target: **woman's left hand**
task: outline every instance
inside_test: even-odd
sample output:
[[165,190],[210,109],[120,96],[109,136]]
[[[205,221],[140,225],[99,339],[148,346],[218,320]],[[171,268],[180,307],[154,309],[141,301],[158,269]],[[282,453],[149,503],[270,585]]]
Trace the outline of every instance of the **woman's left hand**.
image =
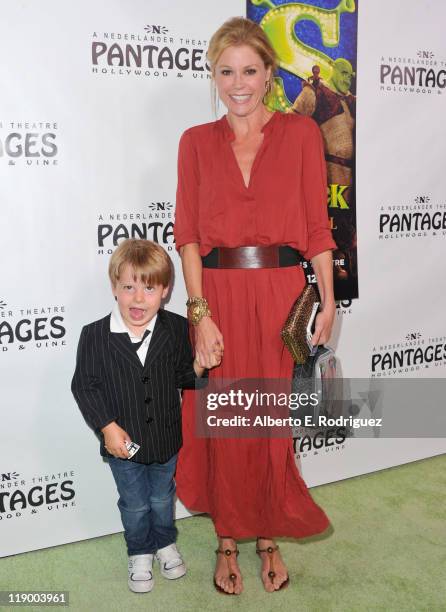
[[331,336],[331,334],[336,308],[334,301],[333,304],[324,306],[322,310],[317,314],[315,322],[315,330],[312,337],[312,342],[313,346],[326,344]]
[[312,338],[312,342],[313,346],[325,344],[329,340],[333,324],[336,308],[333,289],[333,261],[331,249],[315,255],[311,260],[312,265],[315,273],[321,301],[321,311],[317,314],[315,322],[315,331]]

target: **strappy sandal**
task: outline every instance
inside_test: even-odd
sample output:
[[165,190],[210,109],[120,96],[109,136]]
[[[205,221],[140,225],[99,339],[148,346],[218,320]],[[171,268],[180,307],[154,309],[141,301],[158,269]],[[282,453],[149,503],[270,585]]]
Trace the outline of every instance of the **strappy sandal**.
[[[274,579],[276,575],[274,568],[273,553],[279,550],[279,546],[278,545],[274,546],[269,546],[264,549],[260,549],[256,547],[256,553],[260,556],[261,553],[267,553],[269,558],[270,568],[268,575],[272,584],[274,583]],[[275,591],[284,589],[288,586],[290,581],[288,574],[286,578],[282,583],[278,589],[274,589]],[[260,539],[269,539],[267,538],[257,538]]]
[[[216,555],[220,554],[224,555],[227,560],[234,554],[238,557],[239,551],[236,547],[234,550],[229,548],[225,549],[217,548],[219,549],[215,550]],[[218,585],[214,576],[214,586],[217,591],[223,594],[228,595],[238,595],[238,593],[225,591],[222,587]],[[237,576],[235,573],[230,573],[229,578],[235,587]],[[228,563],[228,571],[229,569],[229,561]]]

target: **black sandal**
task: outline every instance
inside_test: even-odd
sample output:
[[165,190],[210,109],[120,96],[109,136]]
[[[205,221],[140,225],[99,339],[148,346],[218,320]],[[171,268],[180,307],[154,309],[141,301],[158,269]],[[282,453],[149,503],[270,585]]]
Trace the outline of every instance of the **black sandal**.
[[[270,569],[268,573],[268,577],[269,577],[272,584],[274,583],[274,579],[276,575],[274,570],[273,553],[280,549],[277,544],[276,546],[269,546],[264,549],[260,549],[256,547],[256,553],[260,556],[261,553],[267,553],[269,557]],[[290,581],[288,574],[286,578],[282,583],[278,589],[274,589],[275,591],[284,589],[284,588],[288,587]],[[257,538],[257,542],[260,539],[269,539],[267,538]]]
[[[234,554],[238,557],[240,551],[236,548],[233,550],[228,548],[224,549],[219,548],[215,551],[216,555],[220,554],[224,555],[227,560]],[[218,585],[216,581],[214,575],[214,586],[217,591],[223,594],[228,595],[238,595],[238,593],[225,591],[222,587]],[[236,585],[237,575],[233,573],[229,573],[229,578],[234,586]],[[224,538],[220,536],[220,540]],[[229,562],[228,564],[228,570],[229,568]]]

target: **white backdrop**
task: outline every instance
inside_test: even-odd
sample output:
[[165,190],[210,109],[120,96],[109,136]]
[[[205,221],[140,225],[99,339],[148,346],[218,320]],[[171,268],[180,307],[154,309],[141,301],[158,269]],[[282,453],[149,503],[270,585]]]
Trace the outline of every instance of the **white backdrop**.
[[[1,415],[0,481],[0,556],[121,531],[115,488],[108,468],[99,458],[97,441],[84,423],[69,390],[81,326],[104,315],[112,306],[106,271],[108,258],[117,240],[137,232],[168,247],[177,269],[175,288],[167,308],[184,313],[185,293],[171,231],[175,204],[177,143],[184,128],[212,120],[207,72],[204,68],[204,54],[210,34],[229,16],[245,14],[245,1],[227,0],[223,3],[196,0],[187,7],[179,0],[167,3],[111,0],[78,1],[75,5],[49,0],[2,1],[1,39],[0,168],[1,223],[3,252],[0,297]],[[408,59],[437,62],[437,73],[445,66],[446,48],[441,27],[446,11],[436,0],[362,0],[359,15],[357,182],[360,300],[339,307],[333,339],[346,376],[364,378],[373,375],[445,377],[444,362],[414,370],[371,371],[372,356],[401,349],[409,342],[425,346],[445,342],[446,331],[438,305],[446,291],[446,280],[440,268],[444,247],[444,231],[413,237],[380,237],[379,216],[394,206],[432,206],[432,214],[446,205],[441,191],[446,129],[443,119],[446,92],[438,86],[429,93],[380,89],[380,64],[409,65]],[[297,453],[304,477],[310,486],[369,472],[446,451],[445,440],[349,440],[318,452]],[[103,54],[93,64],[92,47]],[[141,67],[134,65],[141,46]],[[186,514],[179,505],[178,517]]]

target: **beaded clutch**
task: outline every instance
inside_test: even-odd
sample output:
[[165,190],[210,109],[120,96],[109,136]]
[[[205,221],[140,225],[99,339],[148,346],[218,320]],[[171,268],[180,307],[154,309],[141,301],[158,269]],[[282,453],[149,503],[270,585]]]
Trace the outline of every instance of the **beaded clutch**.
[[295,362],[302,365],[310,355],[311,351],[307,332],[309,324],[319,299],[316,291],[313,285],[306,285],[306,286],[293,305],[281,332],[282,339],[289,350]]

